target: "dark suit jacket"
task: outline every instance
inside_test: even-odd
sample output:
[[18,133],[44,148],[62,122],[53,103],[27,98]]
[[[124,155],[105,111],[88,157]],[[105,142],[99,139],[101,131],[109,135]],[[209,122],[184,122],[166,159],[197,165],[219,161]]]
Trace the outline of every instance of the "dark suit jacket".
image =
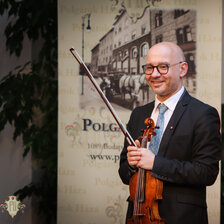
[[[159,210],[160,216],[164,218],[166,224],[204,224],[208,223],[207,216],[206,193],[206,186],[211,185],[215,182],[219,169],[218,162],[220,158],[221,145],[220,140],[220,122],[218,114],[214,108],[195,99],[185,92],[179,101],[171,118],[164,132],[161,142],[158,154],[155,158],[153,169],[151,170],[153,176],[163,181],[164,186],[163,193],[163,198],[159,203]],[[154,106],[154,102],[136,108],[132,113],[127,128],[134,140],[142,135],[141,129],[145,129],[144,120],[151,115]],[[136,171],[129,167],[126,156],[128,143],[125,140],[125,145],[122,152],[121,151],[119,174],[124,184],[129,184],[130,178]],[[132,204],[129,203],[127,217],[132,217]]]

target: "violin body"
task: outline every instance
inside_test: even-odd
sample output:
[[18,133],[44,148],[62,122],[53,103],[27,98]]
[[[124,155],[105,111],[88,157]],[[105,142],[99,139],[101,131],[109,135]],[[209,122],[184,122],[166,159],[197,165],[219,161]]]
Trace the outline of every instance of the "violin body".
[[[164,220],[160,217],[158,210],[158,200],[162,200],[163,182],[151,176],[151,172],[141,169],[140,171],[134,174],[130,181],[129,186],[130,196],[130,200],[133,202],[134,206],[133,216],[128,220],[128,224],[165,224]],[[138,193],[137,190],[139,190],[138,187],[139,172],[144,172],[145,174],[145,185],[142,194],[144,194],[144,200],[140,199],[142,198],[136,197]]]

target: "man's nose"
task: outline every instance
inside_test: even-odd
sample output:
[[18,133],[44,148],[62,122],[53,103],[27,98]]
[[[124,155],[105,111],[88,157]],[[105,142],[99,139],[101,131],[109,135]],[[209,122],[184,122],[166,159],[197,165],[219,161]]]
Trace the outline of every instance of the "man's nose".
[[160,74],[157,67],[154,67],[153,74],[152,72],[151,77],[158,77],[162,74]]

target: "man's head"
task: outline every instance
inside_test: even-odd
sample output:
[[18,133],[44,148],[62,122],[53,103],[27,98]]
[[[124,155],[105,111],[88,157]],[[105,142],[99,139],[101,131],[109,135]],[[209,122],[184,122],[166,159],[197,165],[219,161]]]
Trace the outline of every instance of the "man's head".
[[[146,59],[145,76],[147,82],[154,92],[156,93],[157,97],[160,101],[164,101],[173,95],[181,89],[182,85],[182,79],[186,74],[188,69],[188,65],[185,61],[183,52],[180,47],[173,43],[169,42],[161,42],[151,47],[148,52]],[[158,66],[160,67],[153,67]]]

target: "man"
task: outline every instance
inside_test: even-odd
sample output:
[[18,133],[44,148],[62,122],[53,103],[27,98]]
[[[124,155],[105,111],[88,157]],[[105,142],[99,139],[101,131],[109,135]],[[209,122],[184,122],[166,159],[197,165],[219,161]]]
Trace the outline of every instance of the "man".
[[[160,104],[166,107],[163,117],[160,129],[162,137],[156,145],[159,149],[155,149],[152,143],[154,135],[149,143],[148,149],[140,147],[140,142],[136,140],[137,147],[131,146],[126,142],[121,153],[119,173],[123,183],[128,184],[133,174],[137,171],[138,167],[151,171],[151,175],[163,182],[163,199],[159,201],[159,214],[164,219],[166,224],[208,224],[206,198],[206,186],[212,185],[215,181],[219,170],[219,163],[221,146],[220,141],[220,121],[217,111],[212,107],[190,96],[183,86],[183,78],[186,74],[188,69],[188,65],[185,61],[182,50],[176,44],[168,42],[161,42],[151,47],[148,52],[144,68],[146,81],[156,94],[155,101],[140,107],[135,108],[131,115],[127,128],[134,140],[142,135],[141,130],[145,128],[144,121],[147,117],[151,117],[155,123],[160,115],[159,108]],[[131,218],[133,211],[133,205],[129,202],[127,218]]]

